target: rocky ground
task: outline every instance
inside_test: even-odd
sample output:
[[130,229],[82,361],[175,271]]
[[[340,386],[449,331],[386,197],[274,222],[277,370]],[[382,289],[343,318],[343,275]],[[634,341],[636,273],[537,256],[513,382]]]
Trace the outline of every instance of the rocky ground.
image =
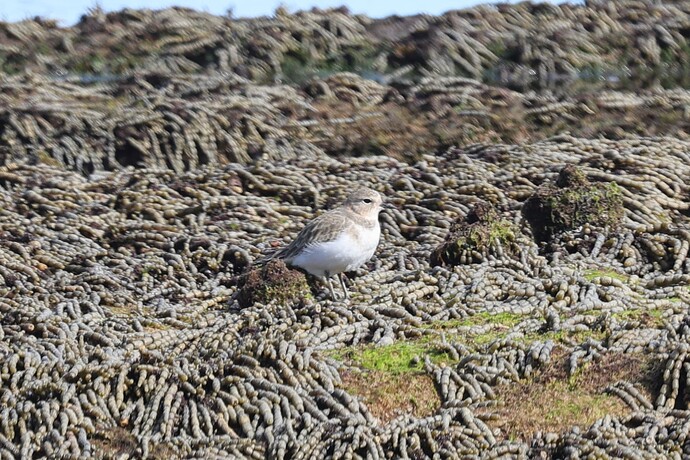
[[[684,88],[690,36],[690,1],[589,1],[586,6],[503,5],[428,16],[374,20],[339,9],[243,20],[182,10],[91,12],[70,29],[42,19],[0,25],[0,453],[3,458],[685,458],[689,456],[690,302],[690,142],[688,135],[690,93]],[[317,281],[275,262],[257,270],[252,262],[290,240],[311,217],[332,207],[357,185],[375,188],[394,206],[381,215],[382,242],[368,266],[349,275],[351,301],[332,301]]]

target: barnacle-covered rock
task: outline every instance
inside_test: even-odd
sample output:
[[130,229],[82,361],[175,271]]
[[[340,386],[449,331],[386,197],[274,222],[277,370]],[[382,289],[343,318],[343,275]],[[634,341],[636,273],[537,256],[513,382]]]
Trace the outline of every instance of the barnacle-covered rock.
[[311,299],[312,295],[306,277],[301,271],[289,268],[281,259],[272,259],[261,267],[252,269],[243,275],[238,285],[238,301],[241,307],[248,307],[257,302],[265,304],[271,302],[282,304],[302,304]]
[[522,208],[522,214],[529,223],[536,238],[542,242],[564,231],[571,230],[586,224],[599,227],[614,227],[619,224],[624,215],[623,201],[620,189],[615,182],[603,183],[590,183],[583,172],[574,165],[567,165],[560,171],[554,186],[550,184],[540,187],[530,198],[526,200]]
[[[526,456],[531,448],[550,453],[588,453],[598,446],[613,457],[623,447],[641,456],[668,457],[685,431],[687,341],[685,313],[690,302],[690,234],[681,224],[687,220],[687,142],[669,138],[610,141],[563,136],[531,144],[461,146],[431,155],[412,165],[386,156],[340,159],[321,157],[244,165],[206,166],[187,172],[142,168],[84,176],[51,166],[16,163],[0,167],[0,360],[1,395],[0,454],[6,457],[87,457],[98,450],[104,457],[169,455],[174,456],[278,457],[389,456]],[[323,204],[340,202],[342,190],[364,185],[379,188],[395,206],[381,214],[382,240],[370,263],[351,277],[350,303],[301,300],[310,295],[302,273],[292,272],[276,261],[243,278],[240,273],[265,250],[265,242],[296,234]],[[491,413],[500,389],[546,372],[555,355],[573,377],[586,365],[603,362],[612,353],[653,356],[663,363],[662,387],[649,394],[636,386],[642,376],[630,371],[611,384],[610,394],[636,411],[543,436],[506,437],[497,430],[519,406]],[[590,178],[617,183],[623,194],[625,228],[604,234],[587,227],[561,236],[586,241],[575,252],[559,251],[548,262],[535,244],[511,226],[520,221],[520,206],[543,183],[554,178],[553,168],[566,157],[579,161]],[[423,372],[438,391],[440,406],[431,411],[410,411],[411,401],[386,410],[400,415],[392,420],[377,420],[375,392],[358,393],[344,382],[339,370],[369,364],[353,361],[373,348],[378,356],[397,356],[395,372]],[[458,217],[470,215],[454,225],[466,232],[499,217],[509,223],[514,240],[500,246],[489,244],[487,252],[467,264],[430,267],[430,254],[442,244]],[[297,299],[241,299],[240,289],[248,296],[291,293],[284,280],[297,280]],[[279,287],[269,293],[266,276]],[[551,410],[547,400],[539,410]]]
[[[234,19],[181,8],[106,13],[95,7],[73,28],[38,18],[0,26],[0,458],[601,458],[688,458],[690,251],[689,90],[673,84],[687,80],[688,1],[589,1],[582,5],[504,4],[430,15],[373,19],[336,9],[290,13],[280,7],[272,17]],[[271,241],[288,239],[319,211],[341,201],[343,191],[364,185],[379,189],[394,206],[381,214],[382,240],[372,260],[350,277],[350,303],[313,299],[303,276],[276,261],[242,276]],[[519,228],[524,203],[539,209],[550,250],[544,251]],[[361,390],[372,374],[391,389],[412,376],[427,391],[380,399],[381,388]],[[346,378],[353,367],[365,369],[357,386]],[[514,423],[516,415],[528,418],[534,430]]]
[[[3,50],[0,72],[11,74],[27,72],[98,75],[105,78],[144,71],[166,74],[234,73],[256,81],[303,81],[311,76],[340,71],[353,71],[383,79],[412,75],[475,78],[516,88],[576,88],[578,80],[584,79],[592,86],[620,85],[655,86],[655,79],[681,83],[687,67],[688,43],[682,19],[689,12],[685,2],[616,0],[544,7],[536,2],[496,7],[482,6],[435,15],[373,19],[338,8],[291,13],[279,8],[272,17],[234,18],[179,8],[156,10],[129,10],[107,13],[94,7],[73,27],[58,27],[56,21],[35,18],[15,23],[0,22],[0,44]],[[550,122],[548,113],[541,119]]]
[[510,221],[502,218],[490,203],[476,203],[463,220],[457,219],[451,227],[443,243],[432,251],[430,261],[432,266],[445,265],[449,266],[479,262],[487,255],[498,250],[512,252],[517,249],[513,247],[517,230]]

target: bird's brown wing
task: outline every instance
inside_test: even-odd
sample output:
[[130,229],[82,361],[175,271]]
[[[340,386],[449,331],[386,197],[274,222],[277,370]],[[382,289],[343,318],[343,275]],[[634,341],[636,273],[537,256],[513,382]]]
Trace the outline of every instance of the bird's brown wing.
[[350,223],[346,215],[338,209],[335,209],[319,216],[308,223],[299,233],[295,239],[287,246],[276,252],[272,257],[283,259],[289,262],[295,257],[305,248],[314,244],[327,242],[335,240],[347,227]]

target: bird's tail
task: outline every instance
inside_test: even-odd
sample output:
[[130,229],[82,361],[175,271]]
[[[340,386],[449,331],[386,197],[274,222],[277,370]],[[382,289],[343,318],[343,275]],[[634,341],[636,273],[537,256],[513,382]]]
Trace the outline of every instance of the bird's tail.
[[273,259],[281,259],[282,249],[276,249],[263,254],[261,258],[255,259],[251,266],[257,268],[263,266]]

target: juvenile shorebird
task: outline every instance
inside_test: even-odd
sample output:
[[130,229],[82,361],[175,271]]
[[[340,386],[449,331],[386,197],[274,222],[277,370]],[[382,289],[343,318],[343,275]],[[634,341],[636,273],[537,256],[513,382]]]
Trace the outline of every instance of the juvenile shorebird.
[[373,256],[380,239],[380,228],[378,217],[383,205],[382,196],[377,192],[366,187],[351,193],[341,205],[319,216],[306,224],[294,241],[274,254],[271,258],[280,258],[290,265],[302,268],[309,273],[326,280],[332,299],[336,300],[330,277],[338,274],[344,294],[344,299],[349,298],[344,279],[344,272],[356,270]]

